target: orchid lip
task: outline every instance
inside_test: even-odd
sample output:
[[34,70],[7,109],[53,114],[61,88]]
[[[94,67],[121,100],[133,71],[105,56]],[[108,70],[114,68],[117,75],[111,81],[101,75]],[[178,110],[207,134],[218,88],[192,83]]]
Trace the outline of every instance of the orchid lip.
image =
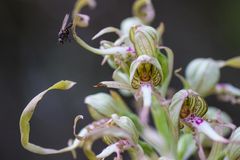
[[184,120],[182,121],[192,126],[197,132],[201,132],[208,136],[211,139],[215,141],[225,143],[229,143],[229,140],[228,140],[221,136],[211,127],[209,123],[202,118],[194,115],[195,114],[192,114],[187,117],[181,120]]

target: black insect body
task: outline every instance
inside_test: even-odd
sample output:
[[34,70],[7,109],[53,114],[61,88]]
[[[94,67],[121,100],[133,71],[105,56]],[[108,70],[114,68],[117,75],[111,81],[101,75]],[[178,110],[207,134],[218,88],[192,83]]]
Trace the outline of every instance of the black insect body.
[[67,24],[69,18],[69,14],[66,14],[63,21],[62,26],[58,34],[58,40],[61,44],[65,44],[63,43],[68,40],[70,41],[69,35],[70,33],[70,31],[69,31],[72,26],[72,23],[71,22]]

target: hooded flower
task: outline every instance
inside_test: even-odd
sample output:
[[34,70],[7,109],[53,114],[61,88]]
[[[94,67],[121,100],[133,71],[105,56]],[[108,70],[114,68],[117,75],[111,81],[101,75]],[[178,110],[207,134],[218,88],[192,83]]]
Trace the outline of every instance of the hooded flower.
[[[170,114],[173,120],[173,122],[176,128],[182,128],[185,126],[192,128],[195,131],[200,133],[201,132],[208,136],[212,140],[224,143],[228,143],[228,140],[218,134],[204,118],[204,116],[206,113],[208,109],[208,107],[205,101],[200,95],[195,92],[191,90],[180,90],[180,91],[176,93],[173,97],[172,102],[170,106]],[[177,134],[179,132],[178,129],[176,129]]]
[[[114,114],[113,114],[111,118],[98,120],[88,125],[82,129],[81,130],[78,135],[75,133],[77,121],[83,118],[82,116],[78,116],[75,118],[74,127],[74,134],[76,138],[80,141],[81,141],[81,146],[83,149],[86,156],[90,159],[99,159],[97,158],[103,159],[109,156],[113,153],[117,153],[116,160],[120,160],[121,158],[121,152],[125,151],[126,150],[132,149],[134,150],[137,156],[144,156],[144,152],[143,154],[141,147],[138,144],[139,134],[134,124],[129,118],[124,116],[120,117],[118,115]],[[100,154],[96,155],[95,154],[92,150],[92,144],[93,144],[95,140],[100,139],[98,138],[103,138],[104,140],[108,145]]]

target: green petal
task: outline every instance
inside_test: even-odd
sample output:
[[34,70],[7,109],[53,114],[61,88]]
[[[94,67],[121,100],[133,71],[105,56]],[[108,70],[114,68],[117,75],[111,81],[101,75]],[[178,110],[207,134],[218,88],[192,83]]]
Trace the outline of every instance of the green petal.
[[119,111],[119,109],[118,109],[116,104],[112,97],[108,94],[104,93],[98,93],[96,94],[87,96],[84,101],[88,106],[92,117],[97,120],[101,119],[102,118],[111,117],[112,114],[120,112]]
[[135,0],[135,4],[134,2],[132,10],[134,15],[135,16],[141,19],[144,23],[148,24],[148,23],[152,22],[153,18],[154,20],[155,15],[155,11],[151,2],[151,0]]
[[130,91],[134,93],[136,91],[128,84],[114,81],[103,81],[98,84],[94,86],[97,87],[105,87],[109,88],[122,89]]
[[172,76],[174,59],[174,55],[173,51],[170,48],[162,46],[158,48],[161,49],[162,49],[166,51],[167,55],[167,57],[164,56],[166,55],[164,55],[158,50],[157,54],[157,58],[162,68],[163,76],[163,83],[160,89],[160,91],[163,97],[165,97],[171,80]]
[[169,114],[168,108],[159,103],[157,97],[153,96],[153,101],[151,109],[151,111],[153,118],[155,126],[159,134],[165,139],[167,143],[165,144],[164,149],[166,153],[171,153],[176,157],[177,151],[177,136],[174,129],[173,123]]
[[118,28],[112,27],[107,27],[103,29],[98,32],[92,39],[93,40],[107,33],[111,33],[112,32],[116,33],[119,37],[121,36],[121,32]]
[[95,119],[98,120],[102,118],[106,118],[106,117],[110,118],[112,114],[116,113],[117,114],[121,115],[126,114],[130,111],[125,103],[117,93],[113,91],[111,91],[111,97],[109,94],[103,93],[99,93],[92,95],[90,95],[86,97],[84,102],[88,105],[91,116]]
[[112,118],[113,122],[118,126],[123,129],[130,133],[135,144],[136,143],[137,145],[139,137],[139,133],[137,129],[131,119],[125,116],[123,116],[119,117],[118,115],[114,114],[113,113]]
[[193,137],[192,134],[186,134],[188,133],[181,135],[179,140],[178,143],[178,156],[179,160],[186,160],[197,150],[195,142]]
[[176,136],[178,137],[179,135],[179,128],[180,116],[180,112],[184,102],[186,98],[192,91],[190,90],[181,90],[179,91],[175,94],[174,95],[172,99],[172,101],[169,107],[169,113],[174,126]]
[[234,68],[238,68],[239,70],[240,66],[240,56],[236,56],[238,57],[235,57],[225,61],[223,67],[226,66]]
[[20,128],[21,138],[21,143],[24,148],[29,151],[34,153],[41,154],[57,154],[72,151],[76,148],[78,147],[78,142],[76,141],[69,146],[58,150],[50,148],[45,148],[34,144],[30,142],[29,143],[30,129],[30,121],[36,108],[38,103],[48,91],[57,89],[58,90],[68,90],[76,83],[71,81],[65,80],[66,81],[61,81],[48,88],[48,89],[40,93],[31,100],[28,104],[23,111],[21,115],[19,124]]
[[149,26],[141,25],[137,26],[133,26],[130,31],[130,39],[131,41],[134,45],[137,55],[146,55],[155,56],[156,54],[157,46],[159,39],[157,32],[155,29]]
[[240,138],[240,127],[238,127],[232,134],[230,138],[230,142],[225,149],[225,152],[227,156],[229,159],[230,160],[235,160],[239,158],[240,158],[240,144],[239,146]]

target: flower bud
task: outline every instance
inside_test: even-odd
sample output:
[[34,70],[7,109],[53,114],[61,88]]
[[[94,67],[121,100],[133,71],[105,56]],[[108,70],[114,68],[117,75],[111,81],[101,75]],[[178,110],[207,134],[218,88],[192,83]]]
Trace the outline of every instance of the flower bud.
[[131,119],[125,116],[123,116],[119,117],[117,114],[113,114],[112,117],[113,122],[122,129],[126,131],[131,134],[132,138],[135,144],[136,142],[137,144],[139,137],[139,131],[138,133],[137,129]]
[[134,45],[137,55],[147,55],[156,56],[157,45],[159,44],[159,36],[156,30],[153,28],[149,26],[142,25],[138,25],[131,28],[130,33],[130,39],[131,41]]
[[85,99],[85,102],[88,106],[89,111],[92,117],[96,120],[98,120],[102,118],[111,117],[112,114],[117,113],[119,114],[124,112],[128,112],[126,108],[118,104],[109,94],[103,93],[98,93],[96,94],[87,96]]
[[[178,126],[180,123],[180,128],[182,128],[183,124],[195,129],[196,131],[200,133],[201,132],[208,136],[211,139],[218,142],[226,143],[230,142],[228,140],[221,136],[212,128],[208,122],[203,119],[203,117],[206,113],[208,109],[208,107],[204,99],[201,97],[195,92],[191,90],[181,90],[174,95],[172,99],[172,102],[169,108],[170,108],[170,116],[172,117],[172,121],[175,127],[179,128]],[[178,133],[178,128],[175,132]]]
[[218,63],[212,59],[208,58],[207,59],[201,58],[199,58],[194,60],[187,66],[186,71],[186,78],[190,85],[191,89],[192,89],[197,92],[202,96],[206,96],[212,92],[215,86],[219,80],[220,76],[220,69]]
[[153,86],[157,86],[162,82],[163,76],[162,69],[159,63],[155,58],[146,55],[142,55],[137,58],[137,59],[133,61],[130,67],[130,81],[131,85],[134,89],[138,89],[142,83],[149,83],[155,85]]

